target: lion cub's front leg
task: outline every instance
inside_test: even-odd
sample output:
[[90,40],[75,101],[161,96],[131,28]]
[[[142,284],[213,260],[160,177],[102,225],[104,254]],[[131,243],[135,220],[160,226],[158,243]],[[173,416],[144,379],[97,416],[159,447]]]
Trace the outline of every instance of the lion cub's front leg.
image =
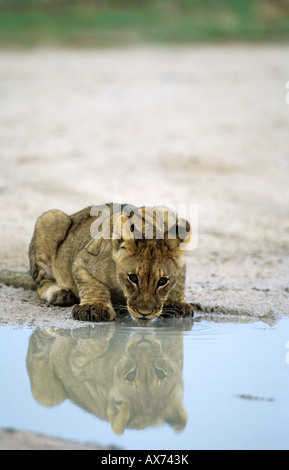
[[85,268],[81,268],[78,266],[74,271],[74,278],[79,291],[80,304],[74,306],[72,310],[72,315],[74,319],[82,321],[90,321],[94,322],[111,321],[115,319],[116,315],[115,311],[111,303],[109,288],[103,283],[94,278]]
[[194,317],[194,312],[193,308],[190,304],[185,301],[185,277],[186,271],[185,266],[182,271],[176,284],[171,291],[165,305],[165,311],[167,308],[167,311],[177,317]]

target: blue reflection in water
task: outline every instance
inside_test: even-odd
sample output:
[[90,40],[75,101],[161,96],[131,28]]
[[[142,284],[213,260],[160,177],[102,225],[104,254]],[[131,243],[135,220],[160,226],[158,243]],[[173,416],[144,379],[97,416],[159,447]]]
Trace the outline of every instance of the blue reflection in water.
[[38,328],[34,331],[27,329],[0,328],[0,426],[30,430],[76,440],[117,446],[128,449],[208,449],[213,448],[276,449],[289,448],[289,364],[285,361],[289,350],[285,347],[289,339],[289,318],[270,326],[260,322],[244,323],[199,320],[168,320],[149,327],[140,327],[121,323],[89,325],[71,330]]
[[[45,406],[55,406],[67,399],[101,419],[109,422],[114,433],[118,435],[122,434],[126,428],[133,429],[141,429],[166,423],[176,430],[184,429],[187,421],[187,414],[182,403],[183,389],[183,338],[181,329],[122,327],[114,323],[83,327],[72,330],[48,330],[37,328],[30,338],[27,360],[27,368],[30,379],[32,393],[37,402]],[[183,327],[183,322],[177,323]]]

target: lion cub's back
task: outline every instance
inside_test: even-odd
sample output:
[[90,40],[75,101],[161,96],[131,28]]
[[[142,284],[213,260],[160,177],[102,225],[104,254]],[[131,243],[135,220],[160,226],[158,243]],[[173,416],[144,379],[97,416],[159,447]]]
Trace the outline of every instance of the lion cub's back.
[[71,216],[71,224],[66,236],[58,246],[58,256],[65,256],[74,259],[77,254],[84,248],[91,239],[90,229],[93,219],[90,214],[91,206],[84,209]]

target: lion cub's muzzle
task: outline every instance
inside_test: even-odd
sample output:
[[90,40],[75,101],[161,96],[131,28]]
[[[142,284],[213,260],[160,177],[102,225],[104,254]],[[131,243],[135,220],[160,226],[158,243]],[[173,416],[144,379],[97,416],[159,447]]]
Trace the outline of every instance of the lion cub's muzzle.
[[137,320],[143,322],[147,322],[152,320],[156,318],[161,315],[162,311],[162,307],[161,309],[148,309],[141,307],[132,307],[128,304],[128,310],[132,317]]

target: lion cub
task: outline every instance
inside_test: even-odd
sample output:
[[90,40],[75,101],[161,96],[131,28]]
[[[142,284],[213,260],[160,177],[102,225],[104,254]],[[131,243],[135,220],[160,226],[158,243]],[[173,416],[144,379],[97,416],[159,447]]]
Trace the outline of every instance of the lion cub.
[[[38,296],[53,305],[68,306],[73,305],[72,313],[73,319],[85,321],[110,321],[115,319],[116,313],[113,307],[114,302],[125,303],[131,316],[139,322],[147,322],[160,316],[165,306],[177,316],[193,316],[192,307],[184,301],[185,281],[185,251],[184,246],[189,239],[189,224],[183,219],[177,220],[176,215],[167,209],[160,207],[150,208],[108,204],[107,205],[89,207],[71,216],[57,210],[51,210],[38,217],[29,250],[29,255],[31,274],[37,285]],[[185,230],[185,236],[180,236]]]

